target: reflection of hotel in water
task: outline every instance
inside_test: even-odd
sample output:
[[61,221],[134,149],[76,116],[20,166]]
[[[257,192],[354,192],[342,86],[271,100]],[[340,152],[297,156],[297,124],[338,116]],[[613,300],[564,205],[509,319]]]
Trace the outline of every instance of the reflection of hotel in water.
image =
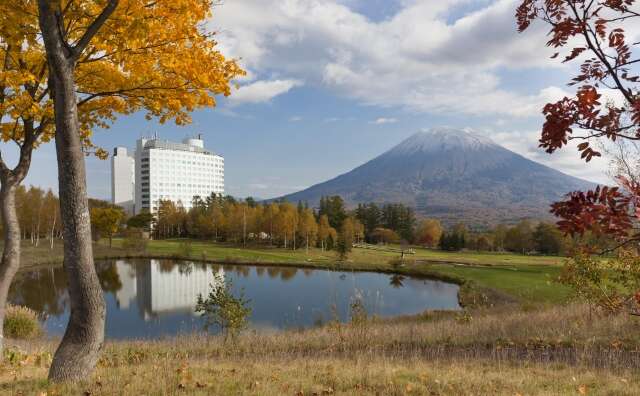
[[[161,260],[151,260],[147,263],[134,265],[128,264],[124,261],[116,261],[116,270],[119,276],[122,288],[116,292],[116,300],[120,309],[128,309],[134,298],[140,310],[144,315],[145,319],[150,319],[159,315],[180,312],[194,312],[198,295],[207,296],[214,280],[214,267],[190,264],[180,265],[170,264]],[[224,275],[224,270],[220,268],[217,273]]]

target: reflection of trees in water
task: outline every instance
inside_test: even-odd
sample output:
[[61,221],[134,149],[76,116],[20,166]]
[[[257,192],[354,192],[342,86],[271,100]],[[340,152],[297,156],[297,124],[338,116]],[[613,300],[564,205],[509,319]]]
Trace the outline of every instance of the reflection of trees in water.
[[239,265],[235,267],[235,272],[239,278],[241,276],[246,278],[250,276],[250,267],[248,266],[243,266]]
[[439,295],[443,295],[456,294],[457,296],[458,287],[457,285],[441,281],[429,279],[412,278],[408,278],[404,283],[406,287],[407,287],[418,292],[422,292],[427,291],[434,294]]
[[392,287],[396,288],[400,288],[404,286],[403,282],[405,279],[405,277],[401,275],[397,274],[395,274],[390,277],[390,281],[389,283]]
[[279,268],[274,267],[271,267],[267,268],[267,273],[269,276],[269,277],[273,279],[279,276],[280,270]]
[[185,262],[187,263],[182,263],[178,265],[178,272],[179,274],[188,276],[192,274],[194,269],[194,264],[191,262]]
[[[223,264],[222,267],[223,268],[225,273],[234,273],[239,277],[241,276],[246,278],[251,276],[251,267],[249,266],[243,265],[239,265]],[[214,269],[215,271],[215,266]]]
[[314,271],[315,270],[306,268],[302,270],[305,276],[307,277],[311,276],[314,272]]
[[[26,306],[36,311],[55,316],[61,315],[65,310],[68,304],[67,283],[66,274],[62,268],[50,268],[34,271],[19,273],[14,280],[9,293],[9,301],[13,304]],[[122,288],[122,284],[113,261],[97,263],[96,269],[102,289],[106,292],[116,292]]]
[[294,278],[297,273],[298,269],[296,268],[283,268],[282,267],[280,276],[281,280],[286,281],[290,280],[290,279]]
[[173,271],[173,269],[176,265],[174,261],[173,260],[161,259],[163,260],[158,260],[159,265],[158,266],[160,272],[163,273],[169,273]]
[[274,279],[279,277],[283,281],[288,281],[294,278],[298,272],[298,268],[292,267],[266,267],[266,271],[270,279]]
[[38,312],[45,313],[49,315],[61,315],[64,311],[68,303],[68,296],[66,286],[67,284],[66,275],[61,267],[56,269],[51,268],[35,271],[18,273],[11,286],[9,293],[9,301],[13,304],[26,306]]
[[263,267],[256,267],[256,275],[257,273],[258,277],[262,277],[263,276],[265,272],[265,268]]
[[96,265],[96,269],[100,282],[103,291],[108,292],[114,292],[118,291],[122,288],[122,284],[119,276],[114,262],[108,262],[106,263],[99,263]]

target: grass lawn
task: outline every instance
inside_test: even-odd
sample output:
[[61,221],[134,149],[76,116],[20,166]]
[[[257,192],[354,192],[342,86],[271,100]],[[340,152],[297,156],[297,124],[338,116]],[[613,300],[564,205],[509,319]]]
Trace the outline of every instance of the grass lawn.
[[[204,254],[207,259],[228,259],[285,262],[303,262],[307,261],[322,262],[335,262],[338,258],[334,251],[322,251],[316,248],[310,248],[308,252],[304,247],[300,247],[296,250],[265,247],[250,247],[244,248],[232,245],[201,241],[191,240],[192,257],[200,257]],[[404,256],[410,260],[422,260],[475,265],[526,265],[530,264],[547,265],[561,265],[563,258],[552,256],[528,256],[511,254],[495,253],[463,252],[447,252],[436,250],[415,248],[416,254]],[[400,257],[399,253],[380,250],[372,250],[356,248],[349,254],[349,260],[355,262],[380,263],[388,263],[389,260]],[[147,249],[148,253],[172,255],[179,252],[181,245],[185,240],[175,239],[150,241]],[[123,241],[114,238],[114,247],[118,248]]]
[[451,262],[484,265],[520,265],[527,264],[550,265],[558,265],[562,264],[564,258],[555,256],[541,256],[521,255],[509,253],[475,252],[448,252],[437,250],[418,248],[414,249],[416,253],[414,257],[417,259],[426,259],[447,261]]

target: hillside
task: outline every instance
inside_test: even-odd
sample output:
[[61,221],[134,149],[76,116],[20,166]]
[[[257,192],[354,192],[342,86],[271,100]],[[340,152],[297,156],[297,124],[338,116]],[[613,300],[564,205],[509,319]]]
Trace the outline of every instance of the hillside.
[[416,133],[388,151],[345,174],[284,197],[291,202],[306,201],[315,206],[322,195],[341,195],[350,206],[366,202],[387,203],[394,202],[407,204],[415,208],[419,215],[439,218],[447,222],[462,220],[480,225],[529,217],[539,218],[550,217],[548,205],[570,191],[592,187],[592,183],[571,176],[530,160],[499,145],[488,138],[469,131],[449,128],[437,128]]

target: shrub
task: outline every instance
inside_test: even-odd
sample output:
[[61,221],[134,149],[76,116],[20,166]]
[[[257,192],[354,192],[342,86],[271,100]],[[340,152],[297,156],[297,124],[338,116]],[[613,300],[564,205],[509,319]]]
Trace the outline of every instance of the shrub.
[[364,345],[369,342],[369,334],[370,326],[369,315],[367,311],[362,293],[357,289],[355,294],[352,298],[349,307],[350,324],[352,329],[352,333],[355,337],[355,341],[357,344]]
[[224,336],[225,340],[231,339],[235,339],[238,334],[248,326],[248,318],[251,313],[251,308],[247,305],[251,302],[244,298],[244,292],[242,289],[238,297],[234,296],[232,291],[233,283],[231,279],[225,279],[221,273],[216,273],[208,296],[205,300],[201,294],[198,297],[196,308],[196,312],[201,313],[205,320],[205,329],[208,330],[212,325],[218,327]]
[[178,250],[179,255],[183,257],[190,257],[193,251],[193,249],[191,241],[186,240],[179,243]]
[[573,289],[575,297],[605,312],[614,314],[622,312],[626,312],[635,316],[640,316],[640,259],[634,251],[621,251],[617,256],[605,259],[584,254],[578,254],[566,261],[562,270],[559,281]]
[[356,326],[360,326],[365,324],[368,319],[368,313],[365,306],[362,295],[358,292],[352,299],[349,306],[350,310],[350,319],[352,324]]
[[148,241],[143,230],[135,228],[129,228],[125,231],[124,240],[122,246],[127,251],[136,252],[145,253]]
[[5,337],[17,339],[32,339],[42,335],[42,329],[36,312],[26,307],[8,305],[6,311],[3,328]]

